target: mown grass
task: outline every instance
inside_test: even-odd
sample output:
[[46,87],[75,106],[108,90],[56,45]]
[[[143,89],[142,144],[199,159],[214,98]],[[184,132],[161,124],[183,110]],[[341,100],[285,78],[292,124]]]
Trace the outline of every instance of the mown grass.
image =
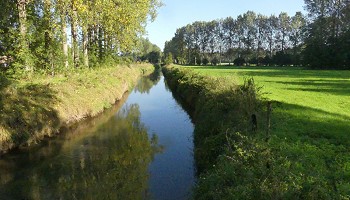
[[27,144],[38,141],[45,136],[49,136],[58,132],[61,127],[68,126],[88,117],[94,116],[113,105],[117,100],[121,99],[124,93],[131,88],[141,74],[146,73],[151,73],[154,69],[153,65],[144,64],[146,65],[104,67],[96,69],[77,69],[60,73],[53,76],[43,74],[39,74],[18,78],[13,78],[0,74],[0,152],[13,148],[22,144]]
[[[194,70],[195,76],[201,76],[209,78],[217,78],[220,82],[215,84],[223,87],[228,84],[227,79],[233,80],[240,84],[247,78],[253,77],[258,88],[262,86],[263,97],[272,102],[273,109],[271,119],[270,141],[265,142],[267,126],[266,106],[255,113],[258,119],[258,128],[257,135],[243,129],[237,129],[235,125],[218,115],[212,115],[216,108],[207,110],[204,114],[214,118],[204,124],[196,124],[196,129],[204,129],[200,134],[210,131],[210,126],[222,126],[215,131],[216,137],[202,137],[207,147],[206,151],[218,151],[216,160],[207,163],[207,170],[200,174],[198,185],[195,190],[195,198],[202,199],[339,199],[350,199],[350,113],[349,98],[350,92],[349,71],[329,71],[305,70],[300,68],[244,67],[185,67]],[[215,99],[211,104],[217,102],[231,105],[230,99],[223,101],[224,96]],[[241,106],[250,102],[242,102]],[[204,154],[201,159],[207,159]],[[212,90],[205,85],[208,91]],[[227,125],[231,126],[226,131]]]
[[210,67],[190,67],[197,72],[210,76],[221,77],[219,76],[231,77],[241,83],[248,77],[253,77],[258,87],[262,87],[263,97],[279,102],[274,105],[273,118],[273,132],[281,136],[288,137],[298,136],[302,138],[307,136],[313,138],[326,139],[335,144],[339,144],[350,145],[350,71],[339,71],[307,70],[300,68],[260,67]]

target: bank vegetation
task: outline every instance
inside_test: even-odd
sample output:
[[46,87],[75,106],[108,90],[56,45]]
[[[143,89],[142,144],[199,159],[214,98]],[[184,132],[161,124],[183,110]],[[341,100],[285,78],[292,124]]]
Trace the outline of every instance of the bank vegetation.
[[20,146],[24,146],[38,142],[45,136],[51,136],[56,134],[62,129],[89,117],[95,116],[121,99],[124,93],[130,90],[142,74],[149,74],[153,72],[154,68],[152,64],[139,64],[137,65],[123,65],[111,67],[103,67],[96,69],[75,69],[74,73],[68,72],[52,77],[45,75],[34,75],[29,78],[24,78],[18,79],[0,75],[0,148],[2,153],[10,149]]
[[232,75],[228,78],[202,75],[191,70],[179,67],[166,67],[164,71],[168,84],[173,91],[190,110],[195,126],[194,140],[195,146],[195,158],[199,179],[194,191],[194,199],[348,199],[350,192],[348,170],[349,172],[348,158],[345,149],[321,139],[316,142],[323,144],[319,146],[302,143],[303,137],[297,138],[299,142],[294,145],[288,143],[288,141],[275,135],[270,131],[273,106],[279,103],[262,98],[261,91],[255,84],[253,79],[246,79],[243,84],[233,81]]

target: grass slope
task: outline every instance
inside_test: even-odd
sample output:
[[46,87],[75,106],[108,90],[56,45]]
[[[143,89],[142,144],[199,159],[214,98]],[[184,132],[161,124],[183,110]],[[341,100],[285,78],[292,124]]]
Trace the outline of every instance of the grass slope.
[[45,136],[49,136],[58,132],[61,127],[68,126],[88,117],[95,116],[122,98],[123,94],[131,88],[142,73],[151,73],[155,68],[151,65],[146,64],[144,65],[108,67],[96,69],[78,69],[73,71],[60,74],[53,77],[45,75],[35,75],[29,78],[13,79],[0,75],[0,152],[13,148],[22,144],[28,144],[39,140]]

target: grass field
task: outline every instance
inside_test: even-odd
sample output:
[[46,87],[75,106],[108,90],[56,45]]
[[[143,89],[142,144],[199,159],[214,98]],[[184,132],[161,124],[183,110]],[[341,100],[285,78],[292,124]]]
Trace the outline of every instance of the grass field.
[[[176,66],[167,68],[170,79],[170,85],[178,86],[173,88],[185,98],[193,102],[197,116],[195,122],[195,156],[197,167],[201,167],[198,183],[194,191],[195,198],[202,199],[350,199],[350,71],[330,71],[308,70],[300,68],[263,67],[193,66],[188,67]],[[267,104],[265,99],[272,101],[271,126],[269,140],[266,140],[267,120]],[[260,101],[255,99],[255,91],[246,86],[251,84],[250,78],[254,79],[255,84],[264,98]],[[254,131],[250,128],[255,118],[251,114],[255,114],[258,125]],[[227,89],[231,83],[235,89]],[[235,82],[241,86],[234,86]]]
[[274,106],[272,124],[273,133],[288,138],[293,138],[297,135],[299,140],[305,137],[317,139],[325,139],[331,143],[337,144],[350,145],[350,71],[334,71],[306,70],[299,68],[265,67],[238,67],[222,66],[218,67],[208,66],[196,66],[191,68],[200,73],[210,76],[222,76],[231,77],[241,83],[247,78],[253,77],[257,86],[262,87],[263,96],[268,99],[278,101]]

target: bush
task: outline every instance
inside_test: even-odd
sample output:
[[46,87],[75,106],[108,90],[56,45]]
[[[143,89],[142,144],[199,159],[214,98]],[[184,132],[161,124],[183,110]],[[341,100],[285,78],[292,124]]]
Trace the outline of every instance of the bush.
[[234,60],[234,64],[237,66],[243,66],[246,62],[244,58],[237,58]]
[[208,58],[204,58],[202,63],[204,64],[202,65],[208,65],[209,63],[209,59]]
[[217,57],[214,57],[211,62],[212,65],[215,66],[219,63],[219,61]]

